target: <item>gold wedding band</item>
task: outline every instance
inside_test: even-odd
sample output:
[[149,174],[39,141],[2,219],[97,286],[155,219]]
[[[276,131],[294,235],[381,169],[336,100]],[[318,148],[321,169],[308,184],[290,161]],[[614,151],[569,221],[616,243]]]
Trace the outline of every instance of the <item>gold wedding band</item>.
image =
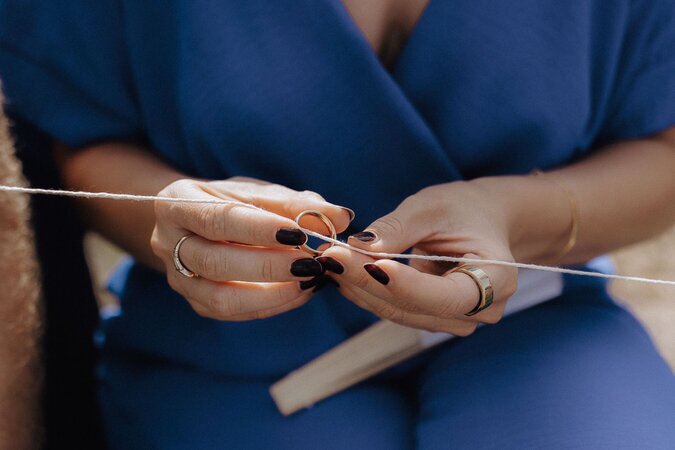
[[480,292],[480,298],[476,306],[469,312],[464,315],[468,316],[472,316],[489,307],[493,302],[494,293],[492,284],[491,283],[489,277],[485,271],[476,266],[463,265],[451,270],[451,273],[457,272],[466,274],[466,275],[470,276],[477,286]]
[[174,266],[176,270],[182,275],[188,278],[195,278],[199,276],[199,275],[191,271],[184,266],[180,258],[180,249],[183,243],[187,240],[195,235],[191,233],[180,238],[176,245],[174,247],[172,254]]
[[[302,212],[295,218],[295,222],[300,226],[300,221],[304,216],[308,215],[319,218],[327,228],[329,232],[329,238],[336,239],[337,235],[336,230],[331,220],[324,214],[319,211],[315,210],[306,210]],[[311,247],[306,243],[301,246],[303,250],[313,256],[313,257],[320,256],[325,250],[320,251]],[[333,246],[335,243],[329,243],[330,245],[327,249]]]

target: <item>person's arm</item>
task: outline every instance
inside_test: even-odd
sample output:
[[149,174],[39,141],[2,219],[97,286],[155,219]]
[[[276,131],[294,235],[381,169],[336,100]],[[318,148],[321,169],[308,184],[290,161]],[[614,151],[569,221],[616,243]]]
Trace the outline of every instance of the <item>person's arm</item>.
[[[164,187],[185,176],[164,163],[145,149],[133,144],[120,142],[109,142],[78,150],[71,149],[61,144],[56,145],[57,159],[64,185],[71,189],[101,192],[128,193],[143,195],[157,195]],[[144,264],[160,271],[164,271],[164,264],[151,250],[150,239],[155,223],[154,207],[152,203],[142,202],[125,202],[106,200],[87,200],[79,201],[80,211],[89,227],[109,239]]]
[[[607,147],[579,162],[544,175],[542,180],[537,177],[515,178],[511,184],[513,197],[505,190],[502,200],[511,212],[511,246],[518,261],[550,262],[550,257],[564,245],[570,231],[570,204],[562,188],[569,190],[577,200],[579,212],[579,228],[576,245],[559,263],[564,264],[582,263],[594,257],[653,236],[675,224],[675,127],[652,138],[621,142]],[[499,179],[488,181],[501,188]],[[522,216],[531,216],[530,220],[522,220]]]
[[[40,442],[39,388],[41,379],[39,343],[40,330],[38,269],[33,246],[33,237],[29,227],[29,200],[23,195],[5,193],[0,195],[0,449],[37,449]],[[6,121],[0,110],[0,184],[23,185],[20,173],[20,165],[14,157],[13,147],[8,134]]]
[[[393,212],[377,220],[362,232],[349,238],[350,244],[375,252],[399,253],[411,247],[415,252],[437,255],[467,255],[475,258],[544,263],[577,264],[625,245],[653,236],[675,224],[675,128],[651,138],[621,142],[598,151],[587,159],[541,176],[499,176],[432,186],[408,198]],[[325,253],[342,266],[342,273],[334,273],[343,294],[360,306],[386,319],[412,327],[461,335],[471,334],[480,322],[493,323],[501,319],[507,301],[517,287],[517,270],[497,265],[482,265],[494,288],[494,304],[476,315],[466,316],[477,304],[478,292],[474,283],[466,274],[448,271],[447,265],[412,262],[410,266],[389,260],[376,260],[343,248],[331,248]],[[570,191],[578,204],[579,226],[576,244],[560,261],[551,261],[565,246],[571,231],[571,201],[566,191]]]

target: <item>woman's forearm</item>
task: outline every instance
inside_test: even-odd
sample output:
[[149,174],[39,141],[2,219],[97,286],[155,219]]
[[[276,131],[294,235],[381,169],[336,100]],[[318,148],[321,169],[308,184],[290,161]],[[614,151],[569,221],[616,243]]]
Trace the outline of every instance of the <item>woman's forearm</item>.
[[586,159],[539,177],[507,177],[507,184],[493,177],[481,180],[507,209],[510,216],[512,250],[516,259],[521,261],[550,262],[565,245],[570,235],[572,206],[565,189],[574,196],[578,205],[579,223],[577,242],[573,248],[563,259],[555,262],[563,264],[575,264],[654,235],[666,229],[675,222],[675,132],[671,131],[655,138],[623,142],[609,146]]
[[[154,156],[146,150],[128,143],[106,143],[75,151],[57,144],[57,157],[65,185],[71,189],[102,192],[129,193],[144,195],[155,195],[166,186],[174,181],[184,176]],[[155,222],[153,204],[146,202],[136,202],[84,199],[79,201],[79,206],[89,227],[98,232],[128,252],[145,265],[160,270],[164,270],[164,265],[153,253],[150,246],[150,238]]]

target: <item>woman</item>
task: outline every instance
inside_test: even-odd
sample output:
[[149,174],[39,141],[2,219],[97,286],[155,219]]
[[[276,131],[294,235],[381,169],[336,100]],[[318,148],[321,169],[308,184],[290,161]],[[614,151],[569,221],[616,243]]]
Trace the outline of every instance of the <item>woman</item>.
[[[292,218],[308,208],[323,212],[354,246],[376,251],[474,255],[485,258],[575,265],[663,230],[675,220],[675,30],[673,2],[507,2],[341,1],[153,2],[6,2],[2,4],[2,69],[14,109],[54,135],[65,181],[72,188],[208,199],[234,199],[263,208],[164,203],[82,202],[82,210],[92,225],[135,257],[119,268],[110,285],[123,301],[123,313],[105,324],[101,390],[111,448],[466,448],[568,447],[668,448],[675,438],[669,418],[675,413],[675,382],[637,322],[606,295],[604,282],[568,277],[555,299],[496,324],[517,284],[517,272],[499,265],[475,265],[472,275],[436,265],[404,265],[333,247],[315,260],[296,248],[307,239]],[[374,322],[379,316],[413,327],[469,336],[287,419],[280,416],[266,392],[272,382]],[[494,290],[494,304],[487,306],[487,286]],[[528,175],[535,169],[553,171],[538,177]]]

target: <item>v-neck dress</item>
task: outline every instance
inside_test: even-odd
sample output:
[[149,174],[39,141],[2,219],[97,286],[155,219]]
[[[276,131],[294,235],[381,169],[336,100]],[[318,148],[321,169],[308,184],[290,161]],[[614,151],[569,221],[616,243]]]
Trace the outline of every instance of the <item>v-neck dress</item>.
[[[353,208],[358,216],[348,232],[358,231],[420,189],[435,184],[490,175],[517,174],[564,165],[585,156],[609,142],[646,136],[675,125],[675,4],[670,0],[523,0],[519,1],[431,0],[391,71],[384,68],[339,0],[142,0],[0,0],[0,70],[11,111],[74,148],[108,140],[139,141],[169,164],[191,176],[218,179],[244,175],[319,193],[332,202]],[[675,381],[636,321],[609,298],[601,281],[566,278],[562,296],[442,346],[409,364],[342,393],[292,417],[280,417],[266,391],[270,384],[378,319],[341,297],[336,290],[324,289],[302,308],[260,322],[224,323],[199,317],[160,275],[127,258],[113,276],[109,287],[121,299],[122,313],[105,321],[101,330],[101,394],[111,448],[468,448],[551,447],[674,448]]]

